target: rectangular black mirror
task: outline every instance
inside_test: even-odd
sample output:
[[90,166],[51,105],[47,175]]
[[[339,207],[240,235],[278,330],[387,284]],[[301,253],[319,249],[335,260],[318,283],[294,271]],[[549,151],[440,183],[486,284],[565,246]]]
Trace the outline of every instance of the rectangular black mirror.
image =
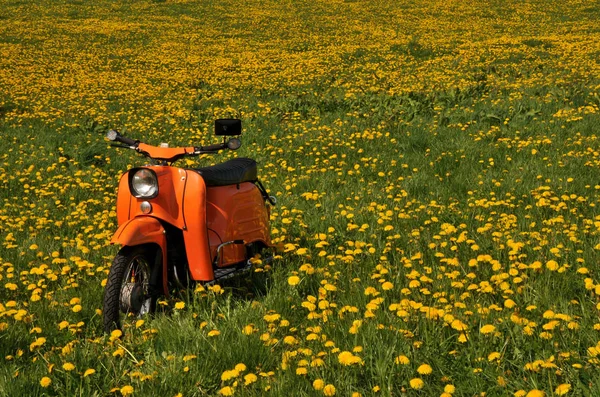
[[215,122],[215,135],[220,136],[233,136],[240,135],[242,131],[242,124],[240,119],[216,119]]

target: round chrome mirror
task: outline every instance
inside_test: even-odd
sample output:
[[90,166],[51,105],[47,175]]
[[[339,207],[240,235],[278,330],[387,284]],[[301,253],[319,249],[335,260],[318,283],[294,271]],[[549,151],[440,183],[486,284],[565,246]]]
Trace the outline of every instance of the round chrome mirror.
[[115,130],[109,130],[106,135],[106,138],[112,141],[113,141],[117,138],[118,134]]
[[240,148],[241,146],[241,140],[237,138],[230,138],[228,142],[227,143],[227,147],[232,150],[236,150]]

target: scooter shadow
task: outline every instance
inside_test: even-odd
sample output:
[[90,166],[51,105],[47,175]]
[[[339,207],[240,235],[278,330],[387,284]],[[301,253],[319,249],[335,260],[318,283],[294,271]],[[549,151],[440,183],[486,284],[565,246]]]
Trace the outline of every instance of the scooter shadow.
[[218,284],[208,285],[196,282],[190,283],[189,287],[172,290],[169,299],[164,299],[166,304],[158,304],[154,315],[170,315],[176,311],[175,306],[175,302],[181,301],[188,305],[193,305],[197,302],[201,302],[208,296],[212,294],[225,297],[233,302],[249,302],[262,299],[268,295],[272,281],[272,276],[271,271],[263,271],[244,274],[221,280]]

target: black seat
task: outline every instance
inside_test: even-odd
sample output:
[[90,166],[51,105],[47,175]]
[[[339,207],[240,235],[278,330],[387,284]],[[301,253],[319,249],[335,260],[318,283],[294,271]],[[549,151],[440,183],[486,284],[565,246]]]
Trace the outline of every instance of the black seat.
[[204,179],[206,186],[221,186],[237,184],[245,182],[252,182],[257,180],[257,164],[255,160],[247,158],[235,158],[219,164],[212,166],[195,169]]

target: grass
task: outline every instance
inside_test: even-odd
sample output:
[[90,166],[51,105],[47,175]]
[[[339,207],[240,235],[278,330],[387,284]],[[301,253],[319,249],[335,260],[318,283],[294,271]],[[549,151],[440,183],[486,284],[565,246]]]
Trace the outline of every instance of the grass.
[[[0,395],[263,395],[456,395],[600,395],[600,276],[598,272],[598,184],[599,66],[598,8],[572,2],[488,2],[435,4],[423,1],[203,2],[181,1],[0,1],[0,132],[3,142],[0,155]],[[171,146],[212,143],[212,121],[219,117],[240,117],[245,125],[241,150],[180,165],[201,167],[236,155],[258,159],[261,178],[280,203],[272,212],[273,237],[285,250],[273,266],[258,267],[253,274],[211,288],[197,288],[175,294],[156,315],[128,325],[122,338],[104,334],[101,329],[102,287],[117,248],[107,243],[116,229],[115,202],[119,174],[145,160],[109,147],[102,136],[110,127],[149,143],[169,142]]]

